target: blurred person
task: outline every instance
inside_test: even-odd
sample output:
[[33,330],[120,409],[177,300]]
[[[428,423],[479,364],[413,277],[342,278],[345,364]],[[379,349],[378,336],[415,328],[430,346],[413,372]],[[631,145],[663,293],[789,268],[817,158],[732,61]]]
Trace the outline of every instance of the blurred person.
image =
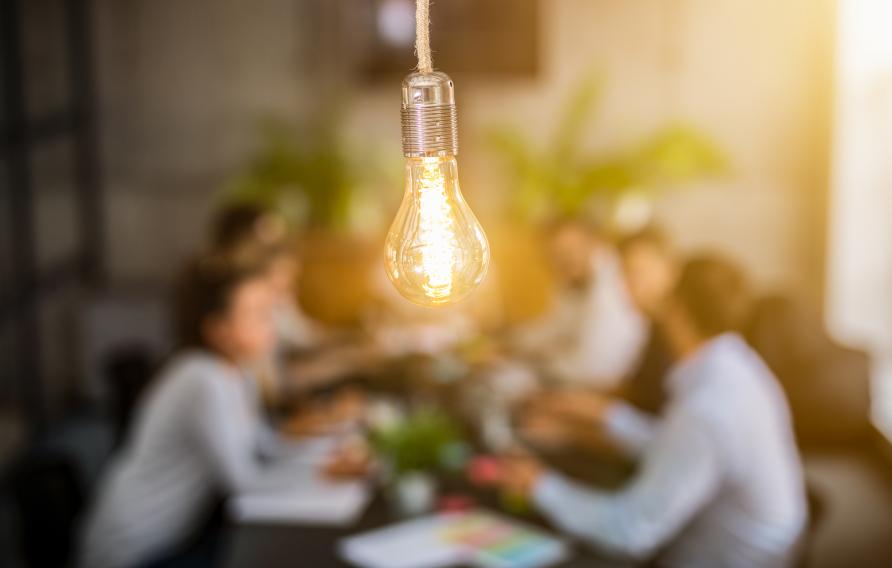
[[677,258],[669,238],[661,228],[651,225],[621,238],[617,245],[620,256],[627,289],[631,300],[636,308],[652,320],[656,319],[676,284],[679,270]]
[[807,516],[803,474],[793,436],[787,403],[773,374],[737,333],[750,304],[746,281],[739,269],[725,261],[704,257],[688,261],[660,319],[678,360],[667,379],[670,398],[664,417],[657,421],[625,404],[598,397],[573,396],[559,403],[562,411],[574,414],[579,422],[606,422],[616,441],[640,456],[640,467],[629,484],[617,492],[600,491],[563,478],[528,457],[506,458],[505,487],[511,492],[530,496],[537,507],[558,527],[614,554],[646,559],[659,553],[660,566],[792,566]]
[[[665,378],[675,359],[659,322],[661,312],[676,282],[678,270],[676,257],[667,237],[658,227],[650,226],[621,238],[617,245],[630,298],[635,306],[647,319],[647,340],[632,372],[616,388],[602,395],[618,398],[649,414],[659,415],[664,407],[666,397]],[[520,426],[523,439],[540,447],[562,447],[581,446],[598,454],[614,455],[614,448],[607,441],[603,432],[593,431],[588,417],[583,418],[581,426],[573,421],[574,413],[565,411],[557,401],[567,401],[571,404],[587,398],[589,389],[571,387],[555,392],[541,394],[525,402],[522,408]]]
[[[362,363],[366,351],[362,346],[337,345],[332,333],[305,314],[297,300],[301,265],[296,243],[290,238],[284,220],[271,209],[252,203],[235,203],[222,207],[213,218],[211,229],[211,249],[238,262],[262,262],[273,294],[272,314],[276,338],[276,347],[270,359],[261,363],[254,372],[259,384],[264,405],[271,410],[277,410],[295,396],[332,382],[348,374]],[[319,416],[321,429],[326,429],[333,415],[323,419],[324,410]],[[313,413],[304,412],[301,420],[308,424]],[[306,431],[305,426],[290,431]]]
[[287,236],[287,227],[283,219],[276,214],[271,209],[255,203],[237,202],[222,206],[213,216],[211,230],[211,244],[212,248],[223,251],[231,251],[243,246],[247,243],[258,243],[262,245],[272,245],[282,242]]
[[633,304],[646,318],[647,338],[630,375],[623,380],[616,392],[618,396],[643,411],[656,415],[661,414],[666,400],[665,378],[674,361],[672,352],[659,322],[660,314],[676,283],[679,270],[677,257],[667,235],[658,227],[650,226],[622,238],[618,244],[626,285]]
[[221,207],[212,220],[210,249],[219,253],[236,258],[266,255],[268,273],[275,297],[273,316],[279,344],[292,348],[309,349],[315,347],[322,338],[322,331],[318,325],[305,315],[297,302],[297,287],[300,268],[295,248],[288,237],[287,224],[270,209],[256,204],[246,203],[235,203]]
[[[659,227],[650,226],[620,238],[617,245],[626,286],[631,301],[635,307],[645,318],[647,338],[630,374],[622,379],[615,389],[610,390],[610,395],[619,397],[642,411],[657,415],[662,411],[666,398],[664,380],[673,362],[673,355],[659,321],[659,316],[676,282],[678,273],[678,262],[668,238]],[[538,397],[538,402],[547,402],[549,396]],[[566,400],[570,391],[564,391],[560,396]],[[538,422],[545,424],[544,418],[540,416]],[[530,406],[537,407],[535,399]]]
[[[107,471],[85,525],[81,565],[90,568],[136,566],[155,561],[177,552],[197,530],[218,497],[252,491],[286,490],[294,486],[296,476],[314,472],[317,466],[290,460],[275,460],[283,451],[258,418],[256,392],[247,370],[267,356],[276,341],[270,316],[273,295],[262,268],[242,265],[218,256],[206,256],[190,264],[177,288],[175,316],[179,352],[162,371],[141,405],[130,437]],[[331,464],[334,473],[343,473],[344,464]],[[259,456],[264,455],[270,460],[265,466]]]
[[262,262],[266,268],[265,273],[274,297],[272,314],[276,338],[276,348],[271,358],[256,365],[252,374],[257,380],[263,404],[280,431],[290,437],[303,438],[314,438],[348,434],[357,426],[365,411],[365,395],[355,388],[338,388],[332,397],[317,397],[317,390],[329,388],[337,381],[363,366],[368,359],[366,345],[335,344],[334,340],[302,315],[295,302],[297,269],[298,264],[292,247],[281,244],[265,247],[259,250],[246,249],[240,256]]
[[[272,356],[252,365],[249,375],[256,381],[260,396],[261,410],[269,414],[270,426],[291,438],[321,438],[349,434],[358,424],[365,410],[365,396],[357,389],[340,389],[327,400],[305,395],[346,375],[360,364],[358,354],[364,350],[350,346],[335,346],[323,329],[304,315],[296,300],[300,264],[294,243],[285,237],[285,232],[257,231],[241,231],[241,239],[228,240],[232,248],[227,250],[225,237],[218,240],[220,250],[234,262],[260,266],[270,288],[272,299],[271,314],[276,341]],[[276,217],[260,208],[234,206],[221,220],[233,215],[244,221],[252,218],[246,211]],[[239,234],[239,223],[230,219],[228,225],[232,234]],[[269,222],[260,217],[254,224]],[[226,235],[226,231],[217,231],[218,236]]]
[[553,308],[539,320],[519,331],[516,338],[516,347],[522,354],[537,360],[546,374],[566,384],[581,384],[606,388],[611,387],[630,372],[641,352],[646,336],[645,320],[632,303],[625,285],[620,261],[614,247],[597,233],[591,225],[579,219],[564,219],[550,227],[549,252],[558,282],[558,289]]

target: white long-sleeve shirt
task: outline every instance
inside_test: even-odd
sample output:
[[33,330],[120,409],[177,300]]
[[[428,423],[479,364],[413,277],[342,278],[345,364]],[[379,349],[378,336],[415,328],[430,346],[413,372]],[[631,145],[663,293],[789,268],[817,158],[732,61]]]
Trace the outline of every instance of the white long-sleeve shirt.
[[280,489],[294,483],[295,475],[303,474],[307,466],[293,460],[264,467],[257,458],[262,446],[270,447],[270,440],[259,419],[254,384],[237,369],[207,352],[193,351],[178,357],[165,369],[140,409],[130,439],[110,466],[85,527],[81,564],[85,568],[124,567],[144,562],[169,551],[196,529],[216,495]]
[[620,492],[610,493],[588,489],[554,474],[546,474],[534,488],[534,499],[540,509],[560,528],[610,552],[638,558],[648,557],[661,550],[661,565],[692,567],[789,567],[807,516],[803,477],[784,396],[772,374],[758,356],[735,334],[725,334],[710,341],[690,358],[678,364],[669,376],[670,403],[660,423],[650,422],[626,406],[610,418],[611,428],[622,437],[630,448],[642,451],[642,465],[636,477]]
[[520,332],[517,337],[518,345],[528,352],[544,356],[547,371],[564,382],[607,388],[616,386],[617,381],[628,375],[640,356],[646,342],[648,330],[646,319],[634,306],[627,291],[618,255],[611,248],[599,247],[591,256],[592,279],[587,288],[579,291],[565,291],[556,298],[554,307],[544,316]]

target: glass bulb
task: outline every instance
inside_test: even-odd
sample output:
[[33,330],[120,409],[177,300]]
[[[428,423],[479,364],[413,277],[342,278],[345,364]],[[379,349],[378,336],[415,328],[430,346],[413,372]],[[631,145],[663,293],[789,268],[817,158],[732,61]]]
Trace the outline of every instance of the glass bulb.
[[385,248],[387,273],[395,287],[404,297],[417,304],[432,306],[449,304],[464,299],[481,283],[487,271],[490,256],[488,242],[481,226],[460,192],[457,174],[457,162],[453,155],[439,157],[411,157],[407,159],[404,198],[386,239]]

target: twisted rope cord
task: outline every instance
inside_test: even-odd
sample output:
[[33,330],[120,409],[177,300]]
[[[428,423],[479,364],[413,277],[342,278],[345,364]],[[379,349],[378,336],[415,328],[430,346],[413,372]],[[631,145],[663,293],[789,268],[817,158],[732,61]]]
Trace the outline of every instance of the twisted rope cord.
[[431,73],[433,70],[431,49],[430,46],[430,0],[416,0],[416,52],[418,60],[418,70],[422,73]]

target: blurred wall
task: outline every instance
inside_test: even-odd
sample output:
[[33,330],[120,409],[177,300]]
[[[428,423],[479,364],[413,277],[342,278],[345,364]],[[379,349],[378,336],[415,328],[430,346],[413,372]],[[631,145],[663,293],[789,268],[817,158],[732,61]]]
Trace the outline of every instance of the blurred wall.
[[[551,122],[568,89],[588,70],[602,71],[609,87],[589,144],[594,148],[626,143],[672,119],[687,118],[711,133],[730,154],[735,168],[730,179],[665,196],[657,203],[657,212],[685,248],[720,248],[745,262],[763,285],[796,286],[817,306],[822,294],[834,0],[749,0],[546,0],[541,3],[541,75],[535,79],[503,82],[457,78],[462,130],[461,179],[473,205],[485,208],[500,184],[499,167],[484,149],[480,134],[495,123],[521,123],[532,136],[551,131]],[[103,107],[103,136],[108,180],[109,260],[114,283],[165,281],[176,261],[200,241],[206,216],[217,188],[241,164],[256,141],[255,118],[268,111],[298,118],[316,108],[326,78],[337,76],[350,61],[326,33],[333,26],[325,0],[118,1],[96,0],[100,90]],[[346,126],[351,139],[399,155],[398,85],[356,88]]]
[[255,143],[257,120],[265,113],[297,115],[310,88],[302,73],[299,31],[301,26],[299,1],[287,0],[238,1],[162,0],[95,0],[99,90],[108,202],[108,253],[112,283],[124,285],[166,282],[178,261],[199,246],[204,235],[206,218],[224,181],[244,163]]

